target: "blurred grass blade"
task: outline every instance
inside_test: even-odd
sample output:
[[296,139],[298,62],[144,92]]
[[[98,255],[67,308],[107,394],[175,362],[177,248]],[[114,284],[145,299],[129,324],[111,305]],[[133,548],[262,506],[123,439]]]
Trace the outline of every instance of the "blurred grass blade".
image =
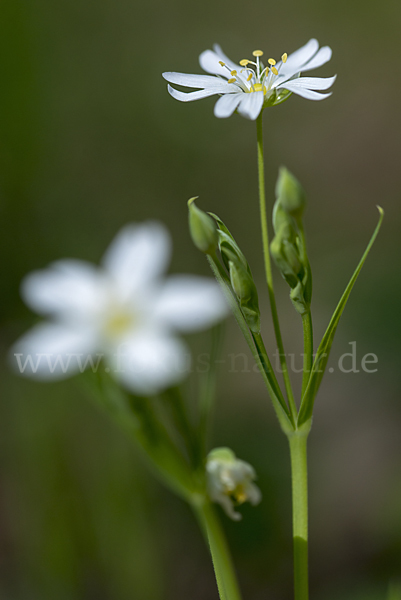
[[110,378],[102,377],[96,387],[90,384],[86,387],[91,390],[91,394],[95,401],[129,436],[138,445],[147,461],[148,465],[159,479],[176,494],[188,500],[194,491],[194,484],[190,468],[169,437],[167,432],[155,418],[148,398],[136,398],[127,394]]
[[387,594],[386,599],[387,600],[401,600],[401,581],[391,581],[389,585]]
[[202,451],[202,457],[205,458],[211,426],[213,408],[216,392],[218,358],[221,352],[222,343],[224,335],[224,323],[220,323],[211,330],[212,339],[210,361],[208,370],[201,379],[199,393],[199,438]]
[[320,385],[326,368],[331,348],[339,321],[354,285],[364,264],[369,252],[373,245],[379,232],[384,214],[382,207],[378,207],[380,215],[378,223],[365,251],[338,304],[327,329],[318,348],[307,387],[301,403],[298,419],[298,426],[302,425],[312,417],[314,401]]

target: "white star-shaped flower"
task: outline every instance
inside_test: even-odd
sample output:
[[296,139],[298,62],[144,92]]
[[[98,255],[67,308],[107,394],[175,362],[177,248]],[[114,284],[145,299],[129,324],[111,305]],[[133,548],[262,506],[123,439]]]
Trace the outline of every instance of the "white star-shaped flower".
[[210,326],[227,315],[228,309],[218,284],[210,278],[187,275],[162,276],[170,261],[171,241],[168,231],[161,223],[148,221],[140,225],[128,225],[121,230],[105,254],[100,267],[78,260],[62,260],[52,263],[47,269],[29,274],[22,282],[22,295],[26,303],[38,313],[49,316],[51,320],[37,325],[18,340],[12,350],[14,367],[22,374],[44,380],[61,379],[99,364],[113,375],[128,389],[139,394],[150,395],[176,383],[188,373],[190,360],[188,346],[174,333],[196,331]]
[[231,519],[238,521],[243,517],[233,509],[235,505],[240,505],[247,501],[256,506],[260,501],[262,496],[260,490],[253,482],[256,477],[256,473],[251,465],[243,460],[237,459],[233,451],[225,447],[213,449],[209,454],[206,462],[207,485],[208,493],[211,500],[220,504]]
[[249,119],[254,120],[258,117],[263,107],[271,106],[281,103],[294,93],[311,100],[322,100],[332,94],[319,92],[330,89],[337,76],[327,78],[301,77],[301,73],[320,67],[331,59],[332,52],[329,46],[320,48],[317,39],[311,39],[307,44],[288,56],[284,53],[279,61],[269,58],[265,67],[262,61],[263,52],[259,50],[253,51],[253,60],[243,59],[237,65],[227,57],[218,45],[214,45],[214,51],[206,50],[199,57],[200,66],[207,72],[214,75],[198,75],[169,72],[163,73],[164,79],[173,84],[198,89],[197,91],[187,93],[179,91],[168,85],[168,91],[176,99],[185,102],[192,101],[215,95],[221,96],[214,106],[215,117],[224,118],[231,116],[234,111]]

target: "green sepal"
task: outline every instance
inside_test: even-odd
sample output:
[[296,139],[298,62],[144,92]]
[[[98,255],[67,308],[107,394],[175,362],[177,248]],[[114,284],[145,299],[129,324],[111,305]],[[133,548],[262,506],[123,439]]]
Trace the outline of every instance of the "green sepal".
[[293,94],[288,90],[282,89],[278,90],[278,94],[276,89],[272,89],[264,103],[263,108],[266,108],[278,105],[286,101]]
[[327,329],[318,348],[312,368],[310,378],[302,400],[298,418],[298,425],[301,425],[311,419],[313,412],[314,402],[326,368],[331,348],[339,321],[354,285],[364,264],[369,252],[373,245],[379,232],[382,222],[384,214],[383,209],[377,206],[380,214],[378,223],[362,257],[347,286],[334,312]]

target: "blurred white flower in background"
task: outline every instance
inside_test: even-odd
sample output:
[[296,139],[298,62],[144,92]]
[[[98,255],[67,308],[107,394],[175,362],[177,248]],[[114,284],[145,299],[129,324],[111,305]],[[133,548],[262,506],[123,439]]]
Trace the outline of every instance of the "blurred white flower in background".
[[234,505],[240,505],[247,501],[256,506],[261,501],[261,494],[260,489],[252,482],[256,477],[256,473],[251,465],[243,460],[237,459],[233,451],[228,448],[223,447],[212,450],[208,455],[206,467],[208,493],[211,500],[220,504],[230,518],[237,521],[242,519],[242,515],[234,510]]
[[174,332],[190,332],[207,328],[226,316],[228,309],[217,283],[210,278],[187,275],[173,275],[163,280],[162,276],[170,261],[171,241],[169,233],[161,223],[149,221],[139,225],[127,225],[119,233],[105,254],[100,267],[78,260],[62,260],[52,263],[47,269],[31,273],[22,281],[22,295],[28,306],[38,313],[49,316],[51,321],[38,324],[19,339],[12,349],[14,366],[24,375],[44,380],[61,379],[98,364],[104,356],[108,370],[129,390],[144,395],[153,394],[179,381],[188,374],[190,359],[188,347]]
[[244,59],[237,64],[230,60],[223,52],[219,45],[214,45],[214,51],[206,50],[199,57],[200,66],[213,76],[187,74],[172,72],[163,73],[164,79],[173,84],[191,88],[199,88],[199,91],[186,93],[177,90],[168,85],[168,91],[175,99],[185,102],[192,101],[215,95],[221,95],[214,108],[215,117],[224,118],[231,116],[235,110],[247,119],[256,120],[264,106],[271,106],[281,103],[294,93],[311,100],[321,100],[331,95],[319,93],[315,90],[327,90],[334,82],[337,76],[326,78],[300,77],[301,73],[320,67],[331,59],[332,51],[328,46],[320,48],[317,39],[311,39],[307,44],[288,56],[284,53],[279,61],[269,58],[265,67],[262,61],[263,52],[259,50],[253,51],[253,60]]

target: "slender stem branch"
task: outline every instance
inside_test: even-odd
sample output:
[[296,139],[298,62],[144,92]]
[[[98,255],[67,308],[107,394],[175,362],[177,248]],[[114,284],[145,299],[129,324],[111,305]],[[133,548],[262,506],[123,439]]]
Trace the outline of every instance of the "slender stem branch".
[[[252,336],[263,368],[265,372],[269,382],[271,388],[285,410],[287,414],[291,419],[295,429],[296,423],[292,414],[288,412],[288,408],[285,402],[285,400],[270,361],[261,335],[260,334],[253,333]],[[270,389],[269,391],[269,395],[272,396]]]
[[289,404],[290,410],[294,420],[296,419],[297,411],[288,370],[280,328],[275,297],[269,250],[269,243],[265,191],[264,161],[263,138],[263,132],[262,111],[256,121],[257,127],[258,172],[259,182],[260,217],[261,221],[262,236],[265,271],[271,309],[274,328],[279,354],[280,363]]
[[313,361],[313,334],[312,319],[310,311],[302,316],[304,343],[303,371],[302,388],[302,393],[301,398],[302,398],[306,390],[309,379]]
[[294,574],[294,582],[295,600],[308,600],[309,596],[308,585],[308,502],[307,479],[307,434],[298,432],[289,436],[291,463],[292,487],[293,523]]
[[210,549],[219,593],[220,600],[241,600],[241,596],[231,556],[225,535],[213,506],[207,499],[201,497],[197,497],[197,501],[194,501],[192,505],[201,526]]

